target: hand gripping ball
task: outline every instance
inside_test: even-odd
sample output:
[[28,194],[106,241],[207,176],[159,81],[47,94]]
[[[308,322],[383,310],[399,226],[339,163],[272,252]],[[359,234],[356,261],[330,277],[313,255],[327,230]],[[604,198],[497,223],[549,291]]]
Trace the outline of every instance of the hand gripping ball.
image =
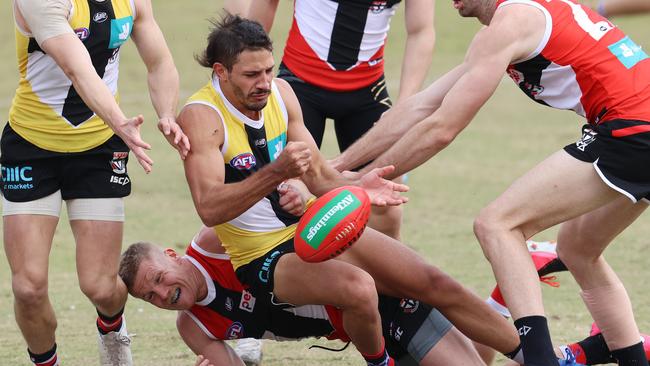
[[367,194],[362,188],[354,186],[344,186],[333,190],[318,198],[314,203],[303,215],[298,224],[294,241],[295,251],[302,259],[308,262],[319,262],[334,258],[349,248],[362,234],[366,226],[370,213],[370,200]]

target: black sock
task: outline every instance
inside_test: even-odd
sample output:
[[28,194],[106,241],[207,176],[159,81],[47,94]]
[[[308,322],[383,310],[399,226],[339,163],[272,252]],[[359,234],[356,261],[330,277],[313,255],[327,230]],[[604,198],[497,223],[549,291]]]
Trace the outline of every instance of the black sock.
[[617,362],[613,358],[609,349],[601,333],[588,337],[577,343],[582,349],[586,358],[586,364],[591,365],[614,363]]
[[519,344],[516,349],[511,352],[507,353],[503,355],[514,361],[520,364],[523,364],[524,360],[523,358],[523,354],[521,344]]
[[540,277],[545,276],[551,273],[561,272],[564,271],[568,271],[568,269],[564,263],[558,258],[555,258],[555,259],[551,261],[542,267],[537,271]]
[[37,364],[44,364],[52,359],[57,356],[56,355],[57,346],[55,342],[53,346],[50,350],[49,350],[44,353],[40,354],[36,354],[27,349],[29,355],[32,362],[32,363]]
[[528,316],[517,319],[514,323],[520,337],[525,363],[526,366],[556,366],[558,363],[557,358],[553,350],[553,346],[550,337],[547,320],[544,316]]
[[628,347],[616,350],[611,351],[613,358],[618,361],[618,366],[648,366],[648,361],[646,357],[642,342],[638,343]]

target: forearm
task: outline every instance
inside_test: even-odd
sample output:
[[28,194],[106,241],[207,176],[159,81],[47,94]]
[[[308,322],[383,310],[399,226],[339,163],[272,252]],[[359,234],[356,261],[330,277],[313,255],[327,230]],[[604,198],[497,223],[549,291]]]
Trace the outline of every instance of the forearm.
[[400,80],[398,103],[399,103],[420,90],[425,79],[431,63],[435,42],[435,32],[432,29],[409,35],[406,42]]
[[213,226],[227,222],[237,217],[253,206],[259,201],[276,189],[278,185],[284,181],[286,177],[274,171],[271,166],[266,166],[240,182],[234,183],[218,184],[209,189],[203,194],[199,194],[194,197],[196,209],[203,223],[207,226]]
[[259,22],[267,33],[271,31],[272,26],[279,2],[279,0],[255,0],[250,2],[246,16],[249,19]]
[[159,118],[163,118],[167,117],[176,118],[176,107],[178,103],[179,79],[178,72],[170,56],[151,68],[148,73],[148,84],[151,100],[155,110]]

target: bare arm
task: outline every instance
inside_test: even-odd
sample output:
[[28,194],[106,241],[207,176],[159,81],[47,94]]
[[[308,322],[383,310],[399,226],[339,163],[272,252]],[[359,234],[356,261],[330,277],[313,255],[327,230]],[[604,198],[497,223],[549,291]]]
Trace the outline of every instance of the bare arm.
[[132,36],[133,40],[148,71],[147,77],[150,96],[159,119],[158,127],[171,145],[177,149],[184,159],[190,148],[188,139],[178,125],[175,119],[178,100],[179,82],[179,76],[172,57],[161,30],[155,20],[150,0],[136,0],[136,18]]
[[250,0],[226,0],[223,5],[223,9],[230,13],[230,14],[234,14],[239,15],[243,17],[246,17],[250,5],[252,1]]
[[208,106],[197,104],[187,105],[182,111],[178,120],[185,131],[192,145],[192,150],[184,161],[185,173],[196,209],[204,224],[210,226],[226,222],[240,215],[261,199],[273,191],[282,182],[287,179],[299,176],[306,170],[310,158],[308,149],[298,144],[287,144],[280,157],[240,182],[225,184],[225,174],[224,159],[220,149],[224,142],[224,130],[219,115]]
[[401,72],[399,97],[398,98],[398,103],[419,91],[425,78],[430,66],[435,43],[434,14],[434,0],[407,0],[405,3],[405,21],[407,33],[406,43]]
[[205,359],[209,360],[211,364],[222,366],[244,366],[243,362],[230,346],[223,341],[210,339],[185,312],[179,312],[177,318],[177,329],[181,337],[189,348],[197,355],[202,355]]
[[280,0],[255,0],[250,3],[246,17],[249,19],[259,22],[263,27],[268,34],[271,30],[277,9]]
[[[397,176],[413,169],[428,160],[451,143],[454,139],[470,122],[478,111],[493,93],[500,82],[509,63],[527,56],[536,48],[543,35],[545,19],[540,10],[524,5],[509,5],[497,11],[490,25],[478,32],[470,47],[465,63],[466,71],[456,82],[446,95],[441,105],[434,113],[412,128],[392,147],[362,171],[393,163],[397,168],[389,177]],[[528,31],[519,31],[525,27]]]
[[385,113],[371,129],[346,150],[330,162],[338,171],[349,170],[367,163],[386,151],[414,126],[432,114],[437,110],[448,91],[464,73],[467,65],[461,64],[441,77],[426,89],[402,101]]
[[383,179],[384,175],[392,171],[393,167],[384,167],[376,169],[369,174],[354,179],[346,178],[329,164],[321,154],[310,133],[304,125],[299,103],[289,84],[285,80],[275,79],[288,112],[288,140],[303,143],[309,148],[312,156],[310,166],[300,178],[314,195],[319,196],[337,187],[345,185],[358,185],[365,189],[374,205],[397,205],[406,202],[406,198],[399,195],[399,192],[406,192],[409,187]]

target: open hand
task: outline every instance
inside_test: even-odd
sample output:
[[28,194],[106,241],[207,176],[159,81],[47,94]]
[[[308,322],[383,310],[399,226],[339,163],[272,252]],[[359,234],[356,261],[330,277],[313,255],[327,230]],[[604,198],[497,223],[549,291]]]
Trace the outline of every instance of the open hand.
[[200,354],[197,358],[195,365],[196,366],[213,366],[215,365],[211,364],[209,360],[205,358],[201,355]]
[[152,171],[153,160],[146,154],[145,150],[150,150],[151,146],[142,140],[140,133],[140,127],[144,121],[142,114],[126,120],[124,122],[118,125],[114,126],[114,131],[127,145],[147,174]]
[[181,159],[185,159],[190,150],[190,143],[188,137],[184,133],[181,128],[177,123],[174,117],[164,117],[160,118],[157,126],[160,132],[162,132],[164,136],[167,140],[169,144],[173,147],[179,152]]
[[399,205],[408,201],[408,198],[401,195],[400,192],[407,192],[410,188],[403,184],[399,184],[383,178],[385,176],[391,173],[395,170],[394,166],[388,166],[380,168],[375,168],[361,177],[360,182],[360,186],[365,189],[369,196],[373,205],[380,206],[394,206]]

